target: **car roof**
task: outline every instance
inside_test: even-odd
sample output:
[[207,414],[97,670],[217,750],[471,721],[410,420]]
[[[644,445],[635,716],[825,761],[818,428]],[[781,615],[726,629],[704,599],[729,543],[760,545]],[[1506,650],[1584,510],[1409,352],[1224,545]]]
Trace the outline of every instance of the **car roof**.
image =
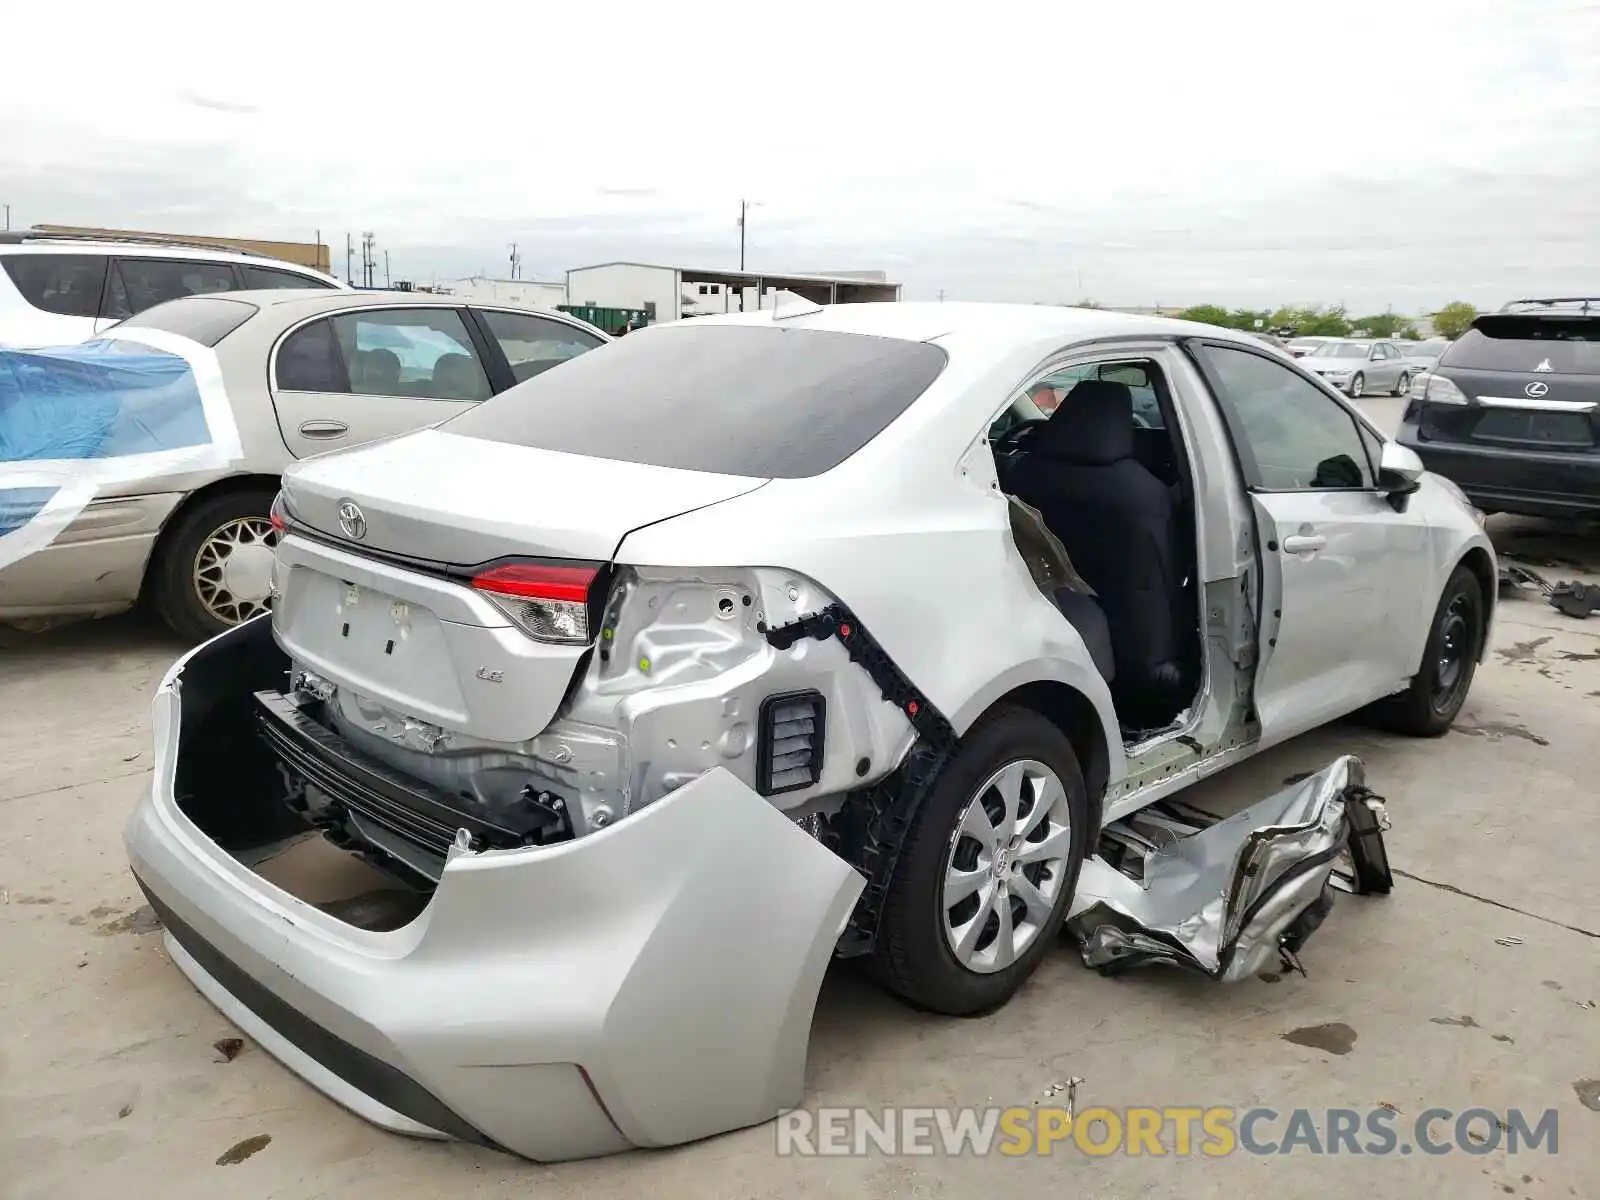
[[262,311],[287,320],[296,320],[323,312],[375,307],[471,307],[479,309],[499,309],[546,317],[587,329],[594,327],[570,314],[509,302],[474,299],[470,297],[437,293],[366,290],[313,290],[290,288],[242,290],[219,294],[228,298],[252,303]]
[[284,268],[332,279],[331,275],[309,266],[265,255],[218,247],[214,248],[191,245],[147,242],[120,242],[98,239],[41,238],[15,242],[0,242],[0,255],[45,254],[114,254],[126,257],[154,257],[172,259],[220,260],[247,264]]
[[790,315],[768,309],[753,313],[713,314],[689,318],[674,325],[741,324],[798,327],[934,342],[957,336],[962,340],[1030,341],[1041,338],[1063,343],[1113,337],[1154,337],[1207,336],[1259,347],[1260,341],[1243,332],[1171,318],[1087,308],[1005,303],[894,301],[820,306],[806,312],[797,304]]

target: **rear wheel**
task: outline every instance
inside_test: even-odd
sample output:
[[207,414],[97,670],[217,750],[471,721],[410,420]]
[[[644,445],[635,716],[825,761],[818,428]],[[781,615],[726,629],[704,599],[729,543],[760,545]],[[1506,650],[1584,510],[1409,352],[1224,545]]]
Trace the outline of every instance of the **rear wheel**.
[[1078,877],[1088,825],[1088,796],[1077,759],[1068,738],[1052,723],[1032,709],[998,708],[970,731],[935,783],[907,837],[885,904],[877,951],[877,972],[887,987],[918,1006],[949,1015],[968,1015],[992,1009],[1010,998],[1035,969],[1056,938]]
[[1485,631],[1484,600],[1478,578],[1465,566],[1458,566],[1448,581],[1435,612],[1422,663],[1407,690],[1378,704],[1372,712],[1379,725],[1392,731],[1418,737],[1437,737],[1448,731],[1464,703],[1470,688]]
[[174,631],[189,640],[199,642],[269,610],[273,548],[277,539],[268,518],[274,492],[261,488],[222,493],[202,499],[181,513],[163,535],[150,570],[148,589],[155,610]]
[[1351,380],[1349,394],[1352,399],[1358,399],[1362,397],[1364,392],[1364,375],[1360,373],[1356,373]]
[[1402,397],[1406,395],[1409,389],[1410,383],[1410,378],[1409,374],[1402,372],[1397,380],[1396,387],[1393,393],[1395,396]]

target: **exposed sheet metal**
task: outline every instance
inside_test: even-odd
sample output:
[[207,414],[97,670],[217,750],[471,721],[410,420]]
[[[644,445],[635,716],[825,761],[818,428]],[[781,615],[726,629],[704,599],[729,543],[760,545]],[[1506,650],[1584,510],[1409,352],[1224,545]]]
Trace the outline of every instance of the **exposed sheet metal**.
[[1085,861],[1067,925],[1088,965],[1109,973],[1151,963],[1167,963],[1196,970],[1224,982],[1252,976],[1283,957],[1289,962],[1332,905],[1335,868],[1345,873],[1347,891],[1388,891],[1388,872],[1373,795],[1365,789],[1362,761],[1348,754],[1303,780],[1212,824],[1205,815],[1181,806],[1153,807],[1106,828],[1101,850],[1120,861],[1120,870],[1100,854]]
[[214,351],[188,340],[154,330],[142,330],[72,346],[28,351],[0,350],[0,569],[43,548],[72,523],[103,488],[192,471],[218,469],[241,458],[240,439]]

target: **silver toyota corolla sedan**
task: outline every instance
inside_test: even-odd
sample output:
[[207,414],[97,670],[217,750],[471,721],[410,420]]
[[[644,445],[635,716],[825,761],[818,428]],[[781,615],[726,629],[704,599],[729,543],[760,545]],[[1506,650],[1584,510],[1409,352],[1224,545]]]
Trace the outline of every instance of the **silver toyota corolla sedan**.
[[[229,1019],[324,1094],[391,1130],[498,1145],[541,1160],[671,1144],[768,1119],[801,1099],[811,1014],[830,955],[868,955],[886,986],[926,1010],[976,1015],[1009,999],[1043,960],[1075,905],[1098,954],[1178,945],[1215,951],[1219,915],[1153,940],[1114,917],[1148,900],[1138,853],[1107,855],[1100,834],[1226,766],[1359,708],[1412,736],[1448,730],[1484,653],[1495,600],[1495,556],[1471,506],[1313,374],[1245,333],[1082,308],[949,304],[816,305],[798,301],[773,312],[697,318],[634,332],[433,428],[294,464],[276,507],[278,601],[271,614],[221,634],[173,666],[154,698],[154,780],[125,833],[132,869],[163,920],[172,960]],[[1340,767],[1308,790],[1344,803],[1273,806],[1302,843],[1295,869],[1250,857],[1250,943],[1211,965],[1247,975],[1324,893],[1355,798]],[[1224,893],[1195,858],[1172,885],[1215,911]]]
[[550,367],[609,341],[598,329],[563,314],[473,303],[422,293],[279,290],[185,297],[147,309],[85,344],[38,350],[0,350],[0,622],[33,626],[126,610],[143,597],[179,633],[197,641],[266,610],[275,537],[267,515],[282,470],[298,459],[439,423]]

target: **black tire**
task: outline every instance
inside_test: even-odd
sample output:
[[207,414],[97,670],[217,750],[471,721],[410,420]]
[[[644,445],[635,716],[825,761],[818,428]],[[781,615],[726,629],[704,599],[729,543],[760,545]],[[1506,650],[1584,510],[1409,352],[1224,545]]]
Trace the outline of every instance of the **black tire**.
[[164,530],[147,573],[145,595],[154,612],[178,635],[196,643],[209,639],[238,622],[223,619],[203,602],[195,581],[197,559],[208,540],[219,530],[238,520],[267,520],[276,490],[252,487],[207,496],[187,506]]
[[[952,1016],[974,1015],[993,1009],[1008,1000],[1028,978],[1057,939],[1084,857],[1090,807],[1080,765],[1069,740],[1054,724],[1032,709],[1004,706],[985,716],[966,736],[925,799],[903,847],[886,899],[875,952],[877,976],[888,989],[920,1008]],[[1049,917],[1011,965],[983,974],[958,962],[945,933],[946,910],[942,906],[947,859],[953,851],[956,829],[981,784],[1007,764],[1031,759],[1054,771],[1067,797],[1070,847]]]
[[1362,398],[1364,391],[1364,375],[1358,371],[1352,378],[1349,393],[1350,398],[1355,399]]
[[1390,731],[1416,737],[1439,737],[1450,729],[1470,690],[1485,631],[1485,607],[1480,583],[1470,569],[1459,565],[1447,581],[1434,615],[1422,661],[1408,689],[1379,703],[1372,711],[1377,724]]
[[1397,397],[1403,397],[1407,394],[1411,380],[1409,373],[1404,372],[1398,377],[1395,390],[1392,394]]

